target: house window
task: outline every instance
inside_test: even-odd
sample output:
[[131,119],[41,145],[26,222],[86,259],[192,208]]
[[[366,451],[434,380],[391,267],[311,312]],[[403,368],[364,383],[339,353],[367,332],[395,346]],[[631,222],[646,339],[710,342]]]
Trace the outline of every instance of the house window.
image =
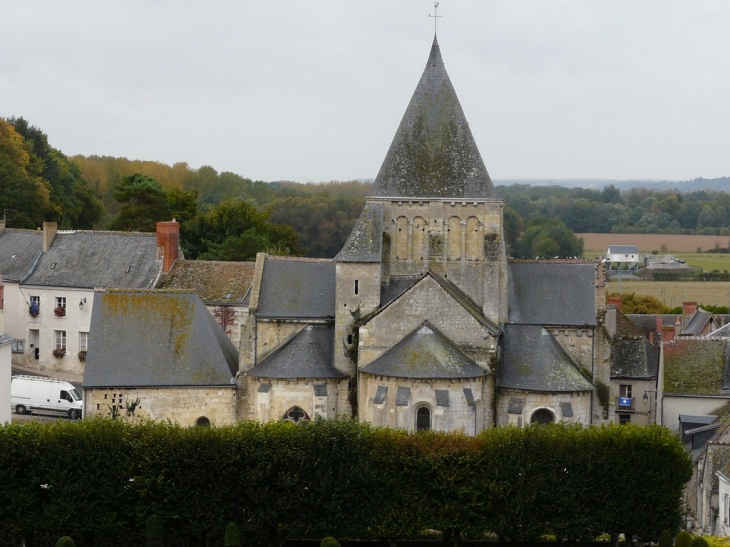
[[631,415],[629,414],[619,414],[619,424],[622,425],[629,424],[631,421]]
[[11,351],[14,353],[23,353],[24,349],[24,340],[14,340],[12,341],[11,342]]
[[416,414],[416,431],[426,431],[431,429],[431,412],[429,408],[425,406],[422,406],[417,409]]
[[301,421],[310,421],[308,416],[299,406],[294,406],[287,411],[283,416],[282,419],[286,421],[291,421],[297,423]]
[[57,308],[61,308],[65,309],[66,307],[66,297],[56,297],[55,300],[55,307]]
[[79,351],[87,351],[88,347],[88,333],[86,332],[79,332]]
[[54,331],[55,345],[54,349],[61,350],[61,349],[66,350],[66,331]]
[[547,409],[543,408],[535,411],[532,415],[531,419],[531,423],[548,424],[554,422],[555,418],[552,412]]
[[30,296],[30,303],[29,312],[31,316],[35,317],[39,315],[40,309],[40,296]]
[[632,385],[620,385],[620,396],[623,397],[632,398]]

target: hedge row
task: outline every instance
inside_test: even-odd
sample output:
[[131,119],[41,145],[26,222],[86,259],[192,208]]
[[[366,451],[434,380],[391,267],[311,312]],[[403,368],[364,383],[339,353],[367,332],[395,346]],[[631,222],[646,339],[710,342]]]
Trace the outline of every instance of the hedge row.
[[200,545],[206,534],[215,533],[218,544],[228,522],[238,523],[244,544],[272,543],[281,538],[414,538],[429,528],[467,538],[483,538],[487,532],[515,540],[529,540],[548,534],[571,539],[591,539],[603,533],[632,533],[655,539],[663,529],[676,530],[680,522],[682,489],[691,472],[691,463],[679,440],[664,428],[625,426],[606,427],[546,426],[490,429],[477,437],[451,434],[409,434],[399,430],[377,429],[351,421],[325,421],[296,425],[288,423],[246,423],[224,428],[183,428],[167,423],[144,422],[132,425],[120,420],[96,419],[50,425],[10,425],[0,428],[0,528],[7,534],[68,535],[101,545],[115,543],[105,538],[126,538],[125,544],[140,544],[146,518],[153,512],[162,516],[170,545]]

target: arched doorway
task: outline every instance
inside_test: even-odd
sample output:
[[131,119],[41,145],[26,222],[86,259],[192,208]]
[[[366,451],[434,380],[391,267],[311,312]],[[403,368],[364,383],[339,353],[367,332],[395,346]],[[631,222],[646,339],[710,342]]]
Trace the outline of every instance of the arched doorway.
[[426,431],[431,429],[431,412],[429,408],[425,406],[422,406],[417,409],[416,414],[416,431]]
[[195,425],[198,426],[205,427],[209,427],[211,424],[210,420],[206,417],[205,416],[201,416],[196,420]]
[[302,410],[299,406],[294,406],[285,412],[281,419],[292,422],[297,423],[301,421],[309,421],[310,419],[306,412]]
[[531,419],[531,423],[546,424],[551,423],[555,421],[555,417],[553,413],[549,410],[545,408],[542,408],[537,410],[532,414]]

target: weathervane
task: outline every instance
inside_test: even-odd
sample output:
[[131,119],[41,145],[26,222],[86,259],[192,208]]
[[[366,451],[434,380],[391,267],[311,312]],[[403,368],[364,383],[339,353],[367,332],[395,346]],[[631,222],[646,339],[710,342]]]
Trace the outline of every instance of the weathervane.
[[439,5],[439,2],[435,2],[434,5],[434,15],[429,14],[429,18],[430,17],[434,18],[434,32],[436,35],[436,30],[437,18],[441,18],[443,16],[438,16],[437,13],[437,9]]

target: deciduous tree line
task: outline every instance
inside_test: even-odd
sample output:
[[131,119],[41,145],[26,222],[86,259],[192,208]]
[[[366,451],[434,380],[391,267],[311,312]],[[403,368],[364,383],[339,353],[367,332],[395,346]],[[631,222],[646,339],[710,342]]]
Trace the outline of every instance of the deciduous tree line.
[[399,430],[377,429],[352,421],[318,421],[306,424],[249,422],[223,428],[182,428],[166,423],[97,419],[51,425],[6,425],[0,429],[0,529],[5,543],[12,543],[14,534],[57,537],[67,534],[98,546],[141,543],[145,519],[153,513],[162,516],[169,545],[202,545],[200,539],[211,532],[217,545],[228,522],[237,523],[244,544],[273,544],[283,538],[416,538],[428,528],[464,538],[484,538],[488,532],[513,540],[534,539],[546,534],[575,539],[594,538],[603,533],[631,533],[655,540],[663,529],[676,531],[682,516],[682,490],[691,473],[691,463],[678,438],[661,427],[614,426],[610,427],[546,426],[489,429],[477,437],[436,433],[410,434]]

